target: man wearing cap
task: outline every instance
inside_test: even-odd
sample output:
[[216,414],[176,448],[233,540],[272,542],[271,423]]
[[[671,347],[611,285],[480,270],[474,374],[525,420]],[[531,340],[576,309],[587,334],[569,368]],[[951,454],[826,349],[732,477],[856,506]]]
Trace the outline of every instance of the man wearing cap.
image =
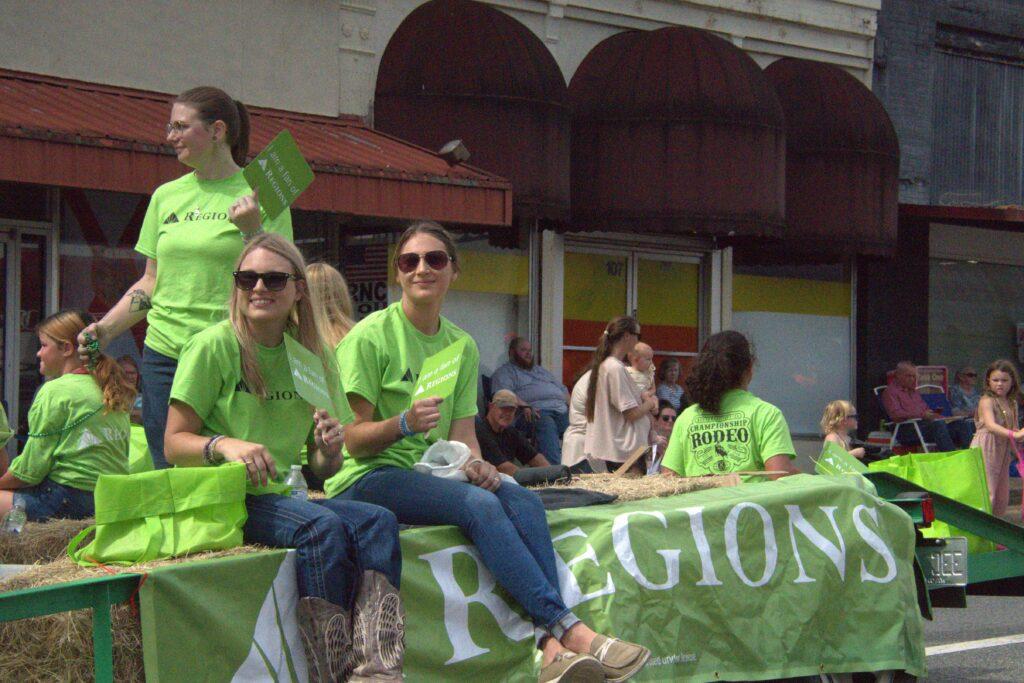
[[548,467],[549,461],[535,449],[521,433],[510,428],[516,417],[520,402],[516,394],[509,390],[504,389],[496,392],[488,406],[485,417],[477,416],[475,424],[477,437],[483,457],[504,474],[513,475],[519,467]]

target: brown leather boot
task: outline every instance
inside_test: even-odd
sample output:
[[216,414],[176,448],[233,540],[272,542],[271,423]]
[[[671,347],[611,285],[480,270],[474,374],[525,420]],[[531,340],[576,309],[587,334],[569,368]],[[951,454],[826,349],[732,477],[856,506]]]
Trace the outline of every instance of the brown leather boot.
[[310,683],[340,683],[350,674],[354,665],[353,658],[351,621],[348,612],[339,606],[322,599],[314,597],[304,597],[299,600],[297,612],[298,624],[306,655]]
[[350,681],[356,683],[371,681],[403,681],[402,668],[404,652],[404,611],[398,591],[380,572],[367,571],[362,574],[353,612],[353,646],[355,665]]

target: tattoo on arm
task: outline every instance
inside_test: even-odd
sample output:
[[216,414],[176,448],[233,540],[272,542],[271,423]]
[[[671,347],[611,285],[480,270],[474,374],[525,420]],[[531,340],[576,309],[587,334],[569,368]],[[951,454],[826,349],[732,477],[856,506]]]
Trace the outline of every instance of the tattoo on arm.
[[151,298],[143,289],[137,289],[128,293],[130,300],[129,312],[137,312],[147,310],[152,308]]

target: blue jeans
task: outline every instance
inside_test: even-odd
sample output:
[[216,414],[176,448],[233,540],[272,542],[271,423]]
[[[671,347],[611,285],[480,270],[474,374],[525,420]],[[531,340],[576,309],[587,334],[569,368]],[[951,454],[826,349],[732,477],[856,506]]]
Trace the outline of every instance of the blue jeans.
[[156,470],[171,467],[164,455],[164,435],[166,428],[167,416],[170,393],[177,365],[177,360],[163,355],[144,345],[140,372],[142,384],[143,414],[143,425],[149,450]]
[[543,505],[536,494],[517,485],[503,483],[495,494],[468,483],[449,480],[395,467],[383,467],[370,471],[338,497],[375,504],[392,510],[402,524],[427,525],[448,524],[458,526],[465,536],[475,544],[485,564],[495,578],[530,615],[536,625],[558,638],[578,620],[565,605],[559,593],[559,585],[554,551]]
[[243,528],[244,541],[275,547],[295,548],[297,552],[297,571],[299,595],[305,597],[317,597],[347,609],[352,608],[360,575],[365,571],[373,570],[382,573],[397,589],[400,585],[401,557],[398,536],[398,525],[394,514],[380,507],[347,500],[329,499],[303,501],[276,494],[246,496],[247,520]]
[[24,501],[27,520],[35,522],[39,522],[54,518],[69,519],[84,519],[94,516],[94,499],[92,491],[83,490],[57,483],[45,477],[41,482],[34,486],[13,490],[13,501]]
[[568,427],[568,412],[561,412],[545,410],[540,410],[540,415],[536,422],[537,446],[539,451],[544,454],[553,465],[561,464],[561,438]]

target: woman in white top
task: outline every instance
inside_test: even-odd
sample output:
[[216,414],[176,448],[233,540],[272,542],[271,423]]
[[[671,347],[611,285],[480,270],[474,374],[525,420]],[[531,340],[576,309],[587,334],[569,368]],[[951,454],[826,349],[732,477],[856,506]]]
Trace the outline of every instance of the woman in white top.
[[640,339],[640,325],[631,317],[621,316],[612,320],[605,329],[589,366],[590,374],[585,405],[587,422],[584,451],[590,459],[604,460],[610,471],[614,470],[639,447],[649,445],[651,437],[651,416],[657,408],[657,400],[651,391],[641,393],[627,372],[624,359]]
[[563,436],[562,453],[562,465],[572,467],[587,460],[594,472],[604,472],[606,469],[603,461],[588,459],[585,452],[585,439],[587,428],[586,405],[586,399],[591,371],[588,370],[582,374],[573,387],[570,400],[568,421],[569,425]]

